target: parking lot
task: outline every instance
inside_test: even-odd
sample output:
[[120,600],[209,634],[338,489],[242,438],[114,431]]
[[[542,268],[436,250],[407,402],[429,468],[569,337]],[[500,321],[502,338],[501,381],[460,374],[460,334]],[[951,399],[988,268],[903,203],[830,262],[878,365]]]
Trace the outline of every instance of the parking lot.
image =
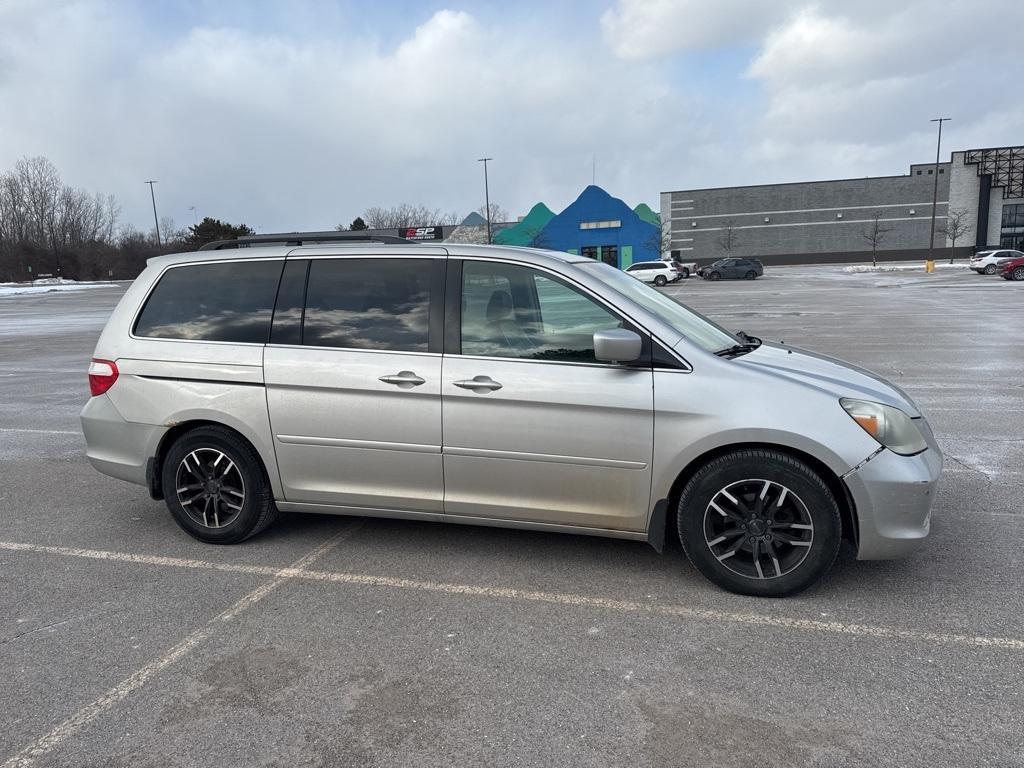
[[238,547],[212,547],[187,537],[144,489],[101,476],[86,463],[77,415],[88,394],[85,370],[94,342],[124,286],[0,299],[0,766],[437,766],[470,765],[835,766],[1024,766],[1024,346],[1017,337],[1024,314],[1024,285],[962,271],[846,274],[836,267],[770,268],[759,281],[682,281],[664,290],[732,329],[830,354],[875,370],[908,391],[929,418],[947,457],[930,536],[920,553],[900,562],[857,562],[847,550],[822,584],[792,599],[769,601],[728,595],[703,580],[674,544],[662,555],[637,542],[464,526],[321,516],[286,516],[273,529]]

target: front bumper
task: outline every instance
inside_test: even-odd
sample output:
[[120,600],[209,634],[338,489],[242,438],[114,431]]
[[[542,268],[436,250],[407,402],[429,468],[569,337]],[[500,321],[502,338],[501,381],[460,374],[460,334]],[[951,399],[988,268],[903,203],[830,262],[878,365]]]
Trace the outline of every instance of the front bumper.
[[167,431],[166,427],[128,422],[123,418],[107,395],[103,394],[91,398],[82,410],[80,417],[87,446],[86,455],[93,467],[102,473],[122,480],[147,486],[147,461],[155,454],[161,438]]
[[942,467],[942,454],[929,434],[929,448],[915,456],[901,456],[884,448],[865,463],[843,477],[854,503],[858,521],[858,559],[866,560],[898,558],[912,553],[929,534],[931,512]]

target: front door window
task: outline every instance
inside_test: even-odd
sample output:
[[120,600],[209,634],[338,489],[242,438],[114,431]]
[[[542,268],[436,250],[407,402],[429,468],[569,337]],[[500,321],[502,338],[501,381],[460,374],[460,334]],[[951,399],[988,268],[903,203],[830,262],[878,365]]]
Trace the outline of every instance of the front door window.
[[617,317],[585,295],[540,271],[522,266],[498,263],[467,261],[463,267],[463,303],[461,329],[461,353],[468,355],[582,362],[594,362],[593,335],[595,331],[621,327]]

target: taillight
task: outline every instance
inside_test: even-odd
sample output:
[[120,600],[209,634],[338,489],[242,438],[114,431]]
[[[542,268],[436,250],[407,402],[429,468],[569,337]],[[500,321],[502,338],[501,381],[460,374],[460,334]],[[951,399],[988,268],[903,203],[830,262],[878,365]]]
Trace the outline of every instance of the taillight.
[[88,370],[88,376],[91,395],[96,396],[100,395],[108,391],[114,384],[118,378],[119,372],[116,364],[112,361],[97,359],[93,358]]

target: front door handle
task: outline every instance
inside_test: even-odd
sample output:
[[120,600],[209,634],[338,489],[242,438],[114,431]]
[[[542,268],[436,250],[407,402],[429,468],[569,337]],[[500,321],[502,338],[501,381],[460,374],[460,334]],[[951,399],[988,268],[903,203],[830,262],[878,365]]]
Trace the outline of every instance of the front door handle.
[[485,375],[478,375],[472,379],[453,382],[455,386],[473,391],[480,394],[501,389],[502,385]]
[[397,374],[378,377],[381,382],[395,385],[403,389],[407,389],[424,384],[426,380],[411,371],[401,371]]

